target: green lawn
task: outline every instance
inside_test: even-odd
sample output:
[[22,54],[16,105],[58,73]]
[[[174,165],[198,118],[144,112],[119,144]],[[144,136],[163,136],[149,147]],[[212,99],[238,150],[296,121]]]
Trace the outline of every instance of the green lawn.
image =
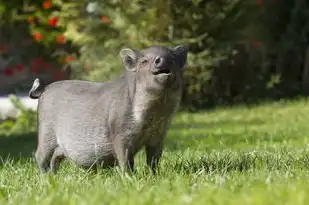
[[222,109],[194,114],[181,113],[177,115],[169,132],[160,168],[160,172],[156,177],[149,173],[145,165],[145,157],[142,151],[137,157],[137,174],[122,176],[116,169],[108,170],[100,170],[96,173],[87,172],[67,162],[63,163],[57,175],[41,175],[32,159],[32,153],[36,145],[36,134],[27,134],[20,136],[0,137],[0,154],[2,161],[0,171],[0,204],[70,204],[113,204],[117,205],[144,204],[208,204],[262,205],[273,204],[309,204],[309,100],[302,100],[267,104],[249,108],[240,106],[236,108]]

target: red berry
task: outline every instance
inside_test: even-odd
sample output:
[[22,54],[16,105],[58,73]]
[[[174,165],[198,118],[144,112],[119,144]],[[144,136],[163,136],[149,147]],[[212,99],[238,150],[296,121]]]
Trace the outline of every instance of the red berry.
[[109,23],[110,21],[109,17],[107,16],[101,16],[101,21],[104,23]]
[[67,62],[71,62],[77,58],[74,56],[67,56],[65,60]]
[[24,68],[25,67],[21,64],[17,64],[19,65],[16,65],[15,69],[18,71],[22,71]]
[[37,32],[33,33],[33,38],[38,41],[39,41],[43,39],[43,35],[40,33]]
[[64,43],[66,39],[63,35],[59,35],[56,40],[57,43]]
[[58,24],[59,18],[60,17],[55,16],[57,17],[50,18],[49,21],[49,25],[53,27],[54,27]]
[[52,6],[52,2],[50,1],[44,1],[43,3],[43,7],[44,9],[48,9]]
[[12,76],[13,74],[13,69],[9,68],[7,68],[4,70],[4,74],[7,76]]
[[28,20],[29,23],[33,23],[34,21],[34,17],[29,17]]

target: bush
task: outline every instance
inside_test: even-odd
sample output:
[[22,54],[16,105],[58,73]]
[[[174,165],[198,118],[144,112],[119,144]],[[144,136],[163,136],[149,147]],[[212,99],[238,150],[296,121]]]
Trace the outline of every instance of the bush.
[[16,96],[10,94],[9,98],[15,107],[19,112],[18,117],[14,120],[7,120],[1,123],[0,126],[0,135],[3,136],[7,136],[15,134],[22,134],[32,132],[36,132],[37,126],[37,112],[30,109],[27,109]]
[[[66,36],[70,36],[74,43],[80,46],[80,58],[74,65],[79,74],[79,78],[95,81],[106,81],[118,74],[122,69],[118,53],[122,47],[132,47],[138,49],[153,45],[175,46],[179,44],[187,44],[189,48],[188,68],[185,77],[184,105],[191,107],[201,107],[209,102],[207,95],[212,88],[213,70],[221,59],[225,59],[233,50],[234,46],[245,41],[246,36],[242,33],[251,14],[247,4],[240,0],[202,1],[172,1],[158,0],[154,1],[124,0],[125,1],[116,0],[112,1],[95,1],[88,4],[84,1],[63,3],[61,17],[67,26]],[[80,72],[84,70],[88,72]]]
[[[212,105],[254,101],[261,98],[293,96],[309,89],[309,74],[308,19],[309,15],[307,11],[309,5],[306,1],[300,0],[293,1],[259,0],[199,0],[187,1],[165,0],[143,1],[139,0],[79,1],[55,0],[26,3],[21,0],[12,2],[0,3],[0,11],[4,12],[5,19],[14,19],[9,9],[15,11],[21,8],[21,1],[27,5],[21,14],[16,16],[22,21],[26,21],[30,19],[42,19],[39,23],[35,21],[29,24],[29,28],[35,39],[44,46],[44,49],[61,62],[68,64],[73,68],[71,78],[84,79],[95,81],[106,81],[118,75],[122,68],[118,54],[121,48],[128,47],[139,49],[155,44],[159,45],[172,46],[179,44],[189,44],[188,68],[185,74],[185,85],[183,101],[183,106],[194,110]],[[62,44],[61,48],[54,49],[59,36],[65,40],[67,47]],[[75,45],[73,51],[67,48]]]

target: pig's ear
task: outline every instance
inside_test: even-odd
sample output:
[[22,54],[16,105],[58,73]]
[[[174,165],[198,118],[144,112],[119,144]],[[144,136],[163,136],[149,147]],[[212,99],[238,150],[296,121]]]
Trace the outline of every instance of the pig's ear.
[[184,45],[181,45],[177,46],[173,48],[172,49],[176,57],[176,62],[181,70],[182,71],[186,70],[185,69],[185,65],[187,60],[188,47]]
[[136,71],[137,59],[137,53],[136,51],[129,48],[125,48],[121,50],[120,53],[119,52],[122,62],[127,70],[134,72]]

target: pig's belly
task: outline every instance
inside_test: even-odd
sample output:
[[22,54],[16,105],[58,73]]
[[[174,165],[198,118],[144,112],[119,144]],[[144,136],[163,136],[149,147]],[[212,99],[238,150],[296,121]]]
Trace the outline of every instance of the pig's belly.
[[95,165],[104,166],[112,166],[114,165],[116,160],[115,160],[113,152],[113,147],[111,143],[107,140],[94,140],[96,139],[90,140],[86,140],[80,139],[82,140],[78,140],[66,142],[66,140],[61,141],[57,144],[63,149],[66,156],[68,158],[72,161],[81,166],[86,167],[97,166]]
[[[108,132],[105,126],[101,124],[99,120],[94,117],[90,120],[86,121],[81,121],[77,119],[81,119],[77,117],[66,123],[62,123],[57,124],[57,129],[56,135],[57,139],[57,143],[64,152],[65,156],[74,162],[84,167],[88,167],[103,163],[106,164],[114,163],[113,145],[108,136]],[[64,120],[59,120],[61,122]]]

